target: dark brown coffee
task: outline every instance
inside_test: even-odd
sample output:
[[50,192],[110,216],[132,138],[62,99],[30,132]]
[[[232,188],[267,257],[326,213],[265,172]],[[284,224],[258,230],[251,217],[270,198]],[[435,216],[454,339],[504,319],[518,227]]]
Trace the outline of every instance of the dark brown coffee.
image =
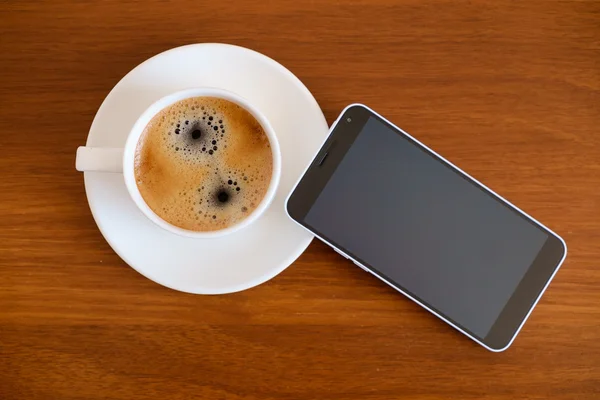
[[273,171],[273,158],[269,140],[262,126],[248,111],[234,103],[215,97],[195,97],[180,101],[162,110],[146,126],[137,145],[135,160],[135,176],[138,188],[145,202],[161,218],[171,224],[191,231],[213,231],[233,226],[248,216],[259,204],[267,192]]

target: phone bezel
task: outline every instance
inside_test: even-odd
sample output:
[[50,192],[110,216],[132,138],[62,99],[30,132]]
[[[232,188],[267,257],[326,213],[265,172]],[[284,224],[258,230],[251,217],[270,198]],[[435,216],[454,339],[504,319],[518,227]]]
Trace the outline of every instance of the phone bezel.
[[[555,233],[450,162],[363,104],[351,104],[344,109],[332,127],[322,146],[291,192],[286,202],[286,211],[293,220],[332,247],[342,255],[352,260],[359,266],[394,288],[486,348],[492,351],[502,351],[509,347],[566,257],[567,249],[564,240]],[[483,337],[478,336],[464,326],[441,313],[435,306],[427,303],[397,282],[391,280],[372,266],[355,256],[351,250],[343,248],[304,222],[304,218],[310,209],[369,118],[376,118],[393,130],[479,188],[517,214],[547,234],[548,238],[487,335]]]

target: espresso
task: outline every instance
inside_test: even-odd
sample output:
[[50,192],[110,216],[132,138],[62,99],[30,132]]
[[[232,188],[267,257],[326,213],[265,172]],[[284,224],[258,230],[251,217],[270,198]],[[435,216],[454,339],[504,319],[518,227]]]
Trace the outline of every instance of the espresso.
[[273,171],[273,157],[268,137],[260,124],[248,111],[234,103],[215,97],[195,97],[180,101],[164,109],[152,118],[144,130],[137,145],[135,157],[135,176],[138,188],[145,202],[161,218],[174,226],[193,231],[214,231],[234,225],[248,216],[260,203],[268,189]]

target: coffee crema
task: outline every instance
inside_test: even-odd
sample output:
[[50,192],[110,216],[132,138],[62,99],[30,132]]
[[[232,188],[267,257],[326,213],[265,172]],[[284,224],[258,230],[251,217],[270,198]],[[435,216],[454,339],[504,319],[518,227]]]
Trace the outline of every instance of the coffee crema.
[[269,140],[262,126],[247,110],[230,101],[213,97],[195,97],[182,100],[160,111],[146,126],[137,144],[135,156],[135,177],[138,188],[145,202],[161,218],[174,226],[193,231],[216,231],[236,224],[251,214],[266,195],[273,172],[273,157]]

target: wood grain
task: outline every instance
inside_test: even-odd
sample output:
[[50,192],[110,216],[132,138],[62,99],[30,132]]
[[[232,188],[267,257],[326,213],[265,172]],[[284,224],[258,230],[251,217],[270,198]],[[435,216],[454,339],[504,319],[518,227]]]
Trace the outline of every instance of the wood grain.
[[[600,397],[600,82],[600,3],[596,1],[372,0],[274,2],[124,1],[81,2],[59,0],[0,2],[0,372],[0,399],[398,399],[595,399]],[[253,48],[281,62],[301,78],[314,94],[330,123],[347,103],[358,101],[368,104],[564,236],[569,246],[569,257],[511,349],[501,355],[487,352],[317,242],[292,266],[270,282],[249,291],[227,296],[203,297],[174,292],[143,278],[116,256],[98,232],[87,206],[82,176],[74,171],[75,148],[84,142],[96,109],[117,81],[141,61],[168,48],[194,42],[226,42]]]

